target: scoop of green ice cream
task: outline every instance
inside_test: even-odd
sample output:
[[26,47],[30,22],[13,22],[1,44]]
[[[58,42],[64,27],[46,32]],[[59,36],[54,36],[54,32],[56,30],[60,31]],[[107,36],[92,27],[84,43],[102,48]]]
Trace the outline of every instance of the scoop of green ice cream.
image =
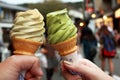
[[50,44],[56,44],[56,43],[64,41],[76,35],[77,33],[77,29],[70,18],[69,17],[67,13],[67,11],[68,10],[64,9],[62,10],[61,10],[53,12],[47,14],[47,20],[48,34],[48,40]]

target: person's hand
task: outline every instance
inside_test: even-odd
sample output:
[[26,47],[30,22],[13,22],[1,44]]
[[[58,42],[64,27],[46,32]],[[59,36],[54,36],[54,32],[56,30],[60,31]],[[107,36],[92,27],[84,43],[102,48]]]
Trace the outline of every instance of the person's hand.
[[114,79],[105,73],[98,67],[93,63],[85,59],[80,59],[80,61],[72,63],[65,61],[63,61],[61,67],[62,65],[62,73],[66,80],[81,80],[81,79],[77,79],[76,77],[80,78],[77,76],[79,75],[75,75],[69,74],[71,73],[67,71],[70,70],[71,70],[80,74],[81,75],[83,75],[81,77],[85,79],[82,79],[83,80],[112,80]]
[[34,56],[19,55],[16,55],[12,56],[8,58],[4,61],[0,63],[0,80],[18,80],[18,78],[20,74],[22,71],[26,71],[25,76],[25,80],[40,80],[41,76],[42,78],[43,73],[40,67],[40,63],[38,58]]

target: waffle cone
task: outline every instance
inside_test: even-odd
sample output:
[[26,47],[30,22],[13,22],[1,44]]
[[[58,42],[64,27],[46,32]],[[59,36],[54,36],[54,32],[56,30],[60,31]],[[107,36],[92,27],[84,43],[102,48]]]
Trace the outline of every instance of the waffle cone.
[[12,38],[13,48],[14,46],[14,52],[13,53],[17,55],[34,55],[34,54],[38,48],[42,43],[33,41],[27,39],[15,38],[16,37]]
[[77,35],[76,35],[71,38],[65,41],[57,43],[58,44],[53,44],[52,46],[58,51],[61,56],[64,56],[72,53],[76,51],[77,49],[76,43],[77,37]]

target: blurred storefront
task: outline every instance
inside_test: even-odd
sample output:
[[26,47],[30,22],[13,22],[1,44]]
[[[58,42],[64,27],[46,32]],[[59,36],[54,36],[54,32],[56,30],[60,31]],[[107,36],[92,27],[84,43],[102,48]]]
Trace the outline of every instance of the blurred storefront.
[[120,33],[120,26],[119,28],[120,24],[120,20],[117,18],[115,16],[116,6],[117,8],[120,3],[120,0],[94,0],[94,8],[95,10],[94,14],[96,14],[95,23],[98,28],[100,28],[100,22],[103,21],[104,21],[106,25],[110,27],[111,29],[115,29],[119,31]]
[[95,11],[94,6],[94,0],[84,0],[85,8],[85,10],[84,15],[85,19],[89,19],[89,18],[92,12],[93,13]]
[[5,42],[9,41],[9,31],[13,24],[13,21],[15,17],[15,14],[19,11],[23,11],[29,9],[27,8],[15,5],[8,4],[1,2],[0,3],[0,29],[2,29],[3,33],[3,35],[1,33],[0,36],[3,36],[3,40]]
[[120,32],[120,8],[119,8],[115,10],[114,15],[115,19],[114,20],[116,24],[114,25],[118,27],[117,28],[118,32]]
[[96,26],[97,28],[101,28],[101,27],[100,23],[102,22],[106,23],[104,24],[106,25],[110,28],[113,29],[114,28],[113,23],[113,18],[111,17],[103,16],[103,18],[99,18],[95,19]]
[[106,26],[108,23],[111,23],[111,25],[113,29],[118,31],[120,34],[120,0],[101,0],[97,1],[99,0],[94,0],[95,12],[97,12],[96,15],[98,19],[96,19],[97,23],[98,24],[102,19],[103,21],[103,16],[106,16],[107,18],[105,21]]
[[116,7],[114,9],[114,18],[115,26],[117,26],[117,29],[119,33],[120,31],[120,0],[117,0]]

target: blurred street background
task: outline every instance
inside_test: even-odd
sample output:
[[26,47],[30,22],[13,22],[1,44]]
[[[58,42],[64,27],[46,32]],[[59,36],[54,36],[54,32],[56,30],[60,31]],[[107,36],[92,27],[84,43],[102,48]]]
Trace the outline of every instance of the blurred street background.
[[[12,45],[10,38],[10,30],[13,24],[15,17],[15,15],[17,12],[24,11],[35,8],[39,10],[46,20],[46,14],[53,11],[60,10],[65,8],[68,10],[68,14],[78,30],[78,37],[77,44],[79,48],[78,49],[78,54],[79,54],[84,58],[86,58],[83,46],[83,41],[85,41],[83,38],[84,30],[86,30],[86,27],[90,29],[95,37],[97,41],[97,47],[96,45],[97,51],[97,52],[92,61],[98,66],[101,68],[101,60],[99,56],[100,52],[101,40],[100,29],[103,27],[101,26],[106,26],[108,30],[113,36],[116,46],[116,51],[117,55],[113,58],[114,71],[112,75],[115,80],[120,80],[120,0],[0,0],[0,61],[3,61],[8,57],[12,55],[13,48]],[[47,80],[46,75],[47,71],[52,73],[49,74],[52,75],[52,80],[64,80],[61,73],[60,74],[60,69],[59,65],[60,57],[55,51],[55,54],[56,58],[54,58],[55,62],[54,65],[52,62],[50,66],[53,69],[49,70],[49,63],[46,62],[51,62],[50,60],[52,59],[46,59],[46,54],[43,54],[40,50],[40,49],[36,52],[36,56],[40,59],[44,73],[45,73],[42,79],[43,80]],[[107,61],[105,70],[106,74],[109,74],[109,65]],[[45,28],[47,28],[46,25]],[[98,75],[100,74],[98,73],[97,73]],[[103,24],[104,21],[104,25]],[[57,67],[56,65],[57,63]]]

